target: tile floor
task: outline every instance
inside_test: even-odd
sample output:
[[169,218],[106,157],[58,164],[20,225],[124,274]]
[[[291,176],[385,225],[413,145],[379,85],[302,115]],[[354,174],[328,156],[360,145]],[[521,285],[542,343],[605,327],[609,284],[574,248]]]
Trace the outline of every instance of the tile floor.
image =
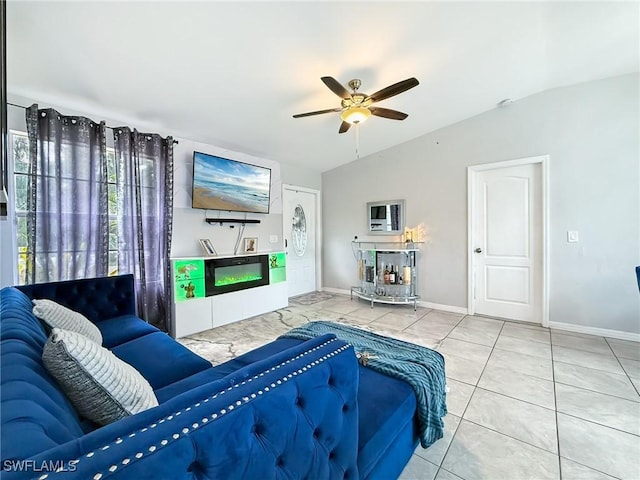
[[328,319],[360,326],[382,334],[436,349],[444,355],[449,393],[445,437],[426,450],[418,447],[401,476],[402,480],[543,479],[640,479],[640,343],[547,329],[530,325],[472,316],[467,316],[420,308],[415,313],[411,307],[378,305],[371,309],[368,302],[337,295],[330,299],[308,305],[292,303],[287,308],[181,339],[187,347],[218,364],[274,339],[291,328],[316,319]]

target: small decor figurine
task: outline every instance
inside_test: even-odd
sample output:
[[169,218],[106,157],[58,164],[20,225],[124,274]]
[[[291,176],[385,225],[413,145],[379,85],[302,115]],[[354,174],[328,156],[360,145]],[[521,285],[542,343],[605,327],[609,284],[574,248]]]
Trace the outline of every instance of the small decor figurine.
[[358,360],[359,363],[364,366],[368,366],[369,360],[377,358],[377,356],[365,351],[362,352],[356,352],[356,356]]
[[195,298],[195,285],[193,285],[191,281],[187,284],[181,284],[180,287],[184,289],[186,293],[185,296],[187,298]]
[[277,256],[275,255],[271,255],[269,260],[270,264],[270,268],[278,268],[277,260]]
[[178,279],[181,275],[184,280],[189,280],[190,278],[190,272],[194,270],[197,270],[197,266],[193,264],[187,264],[180,266],[177,270],[177,275]]

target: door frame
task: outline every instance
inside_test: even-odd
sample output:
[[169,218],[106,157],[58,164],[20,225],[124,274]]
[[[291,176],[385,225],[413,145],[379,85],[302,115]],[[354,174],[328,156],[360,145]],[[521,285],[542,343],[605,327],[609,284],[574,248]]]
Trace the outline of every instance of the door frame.
[[541,281],[542,327],[549,327],[549,296],[548,292],[549,284],[549,224],[548,180],[550,155],[542,155],[541,156],[529,157],[480,165],[467,166],[467,194],[468,206],[467,211],[468,219],[467,264],[468,282],[468,314],[473,315],[475,311],[474,291],[475,287],[475,256],[471,254],[474,247],[474,241],[473,234],[475,225],[474,221],[475,207],[473,202],[475,191],[474,184],[479,172],[533,164],[541,164],[541,183],[542,244]]
[[[285,228],[290,224],[285,220],[284,216],[286,208],[285,197],[285,190],[290,190],[312,194],[315,196],[315,200],[314,204],[316,212],[315,225],[316,236],[315,261],[315,272],[316,276],[315,281],[317,291],[321,291],[323,286],[322,285],[322,244],[321,195],[321,191],[316,189],[288,184],[282,183],[283,214],[282,229],[283,247],[286,236]],[[287,251],[288,247],[285,247],[285,252]]]

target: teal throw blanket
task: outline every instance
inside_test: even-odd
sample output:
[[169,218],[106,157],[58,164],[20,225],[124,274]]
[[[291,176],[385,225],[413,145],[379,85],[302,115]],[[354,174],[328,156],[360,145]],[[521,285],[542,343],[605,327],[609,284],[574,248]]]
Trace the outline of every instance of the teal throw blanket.
[[414,390],[417,398],[420,441],[423,448],[426,448],[439,439],[443,437],[444,423],[442,419],[447,413],[446,401],[445,366],[443,356],[436,351],[417,345],[398,340],[346,325],[327,321],[315,321],[293,329],[280,338],[292,338],[305,340],[331,332],[338,338],[352,345],[362,364],[380,373],[398,378],[410,384]]

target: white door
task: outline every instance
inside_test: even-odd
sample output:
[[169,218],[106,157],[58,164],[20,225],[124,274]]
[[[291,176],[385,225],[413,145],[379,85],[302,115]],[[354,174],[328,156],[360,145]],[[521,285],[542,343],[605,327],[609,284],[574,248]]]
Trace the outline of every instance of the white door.
[[291,297],[314,291],[316,290],[316,242],[317,236],[316,221],[318,192],[313,190],[297,188],[292,186],[284,186],[283,191],[283,203],[284,207],[283,222],[285,249],[287,256],[287,274],[288,296]]
[[527,164],[477,171],[473,172],[471,213],[472,217],[471,258],[474,291],[472,309],[475,313],[542,324],[542,248],[543,242],[542,163]]

